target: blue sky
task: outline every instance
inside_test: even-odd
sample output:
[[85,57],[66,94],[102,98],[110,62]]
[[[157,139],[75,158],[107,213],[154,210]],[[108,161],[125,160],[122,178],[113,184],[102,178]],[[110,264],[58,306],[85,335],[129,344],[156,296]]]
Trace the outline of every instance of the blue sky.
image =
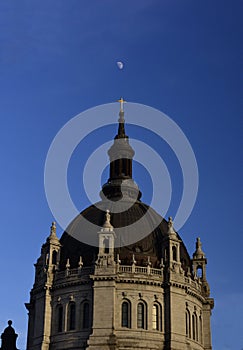
[[[242,145],[242,124],[239,119],[242,109],[242,79],[240,63],[242,36],[241,15],[243,6],[241,1],[177,0],[122,1],[110,0],[97,1],[63,0],[44,1],[26,0],[2,0],[0,4],[0,75],[1,123],[0,133],[1,147],[1,198],[0,202],[1,218],[0,269],[2,282],[0,292],[0,331],[4,329],[8,319],[13,319],[16,330],[19,334],[18,347],[24,350],[26,341],[27,315],[24,305],[28,300],[34,277],[33,265],[39,255],[41,246],[49,232],[50,225],[53,218],[45,197],[43,176],[46,154],[53,138],[61,127],[74,116],[90,107],[116,101],[121,95],[129,101],[141,103],[159,109],[171,117],[181,128],[187,136],[195,153],[199,169],[200,183],[197,201],[191,216],[179,232],[192,255],[194,249],[195,238],[200,235],[208,260],[207,275],[215,302],[212,319],[213,350],[243,350],[242,320],[243,306],[242,253],[241,203],[242,181],[241,153]],[[90,149],[107,139],[113,137],[116,130],[111,127],[87,141],[91,148],[80,145],[74,154],[70,165],[69,184],[71,193],[80,210],[88,205],[87,198],[82,193],[82,167]],[[150,201],[150,181],[143,180],[144,170],[137,166],[134,176],[144,195],[144,201]],[[171,169],[178,168],[170,150],[163,146],[160,150],[162,157]],[[124,70],[119,70],[115,64],[119,60],[124,61]],[[150,140],[145,131],[141,131],[141,139]],[[181,189],[175,178],[174,185],[179,194]],[[127,133],[132,136],[137,134],[131,127]],[[150,144],[156,148],[156,139]]]

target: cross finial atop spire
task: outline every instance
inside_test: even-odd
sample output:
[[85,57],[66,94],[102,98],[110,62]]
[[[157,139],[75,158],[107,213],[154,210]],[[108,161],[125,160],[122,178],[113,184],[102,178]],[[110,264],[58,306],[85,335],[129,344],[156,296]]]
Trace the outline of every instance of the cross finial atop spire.
[[125,135],[125,131],[124,122],[125,124],[124,113],[123,106],[126,101],[121,97],[118,101],[120,104],[119,118],[118,120],[119,124],[118,135],[117,134],[116,138],[126,138],[127,136]]
[[126,101],[121,97],[118,101],[119,103],[120,101],[120,112],[123,112],[123,106]]

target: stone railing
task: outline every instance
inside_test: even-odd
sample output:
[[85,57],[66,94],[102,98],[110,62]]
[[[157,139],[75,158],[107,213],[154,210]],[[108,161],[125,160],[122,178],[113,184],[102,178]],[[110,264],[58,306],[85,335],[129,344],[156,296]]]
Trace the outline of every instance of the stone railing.
[[200,279],[193,280],[191,277],[185,277],[185,283],[192,289],[199,291],[201,290],[201,283]]
[[[163,273],[162,269],[151,268],[150,266],[144,267],[133,265],[122,265],[118,264],[117,263],[116,268],[117,273],[122,274],[150,275],[160,277],[164,274]],[[71,279],[74,278],[86,278],[89,276],[94,274],[94,268],[92,267],[83,267],[81,268],[67,269],[63,271],[57,271],[55,277],[55,281],[59,281],[65,278]]]
[[117,268],[117,272],[119,273],[138,274],[149,275],[162,276],[163,274],[162,269],[151,268],[150,266],[144,267],[137,266],[133,265],[118,265]]
[[[152,268],[150,265],[146,266],[137,266],[136,264],[128,265],[122,265],[119,263],[115,263],[114,267],[115,267],[114,271],[120,276],[129,275],[132,277],[148,276],[157,280],[163,280],[163,268]],[[80,267],[71,269],[67,268],[62,271],[56,271],[54,279],[57,284],[69,281],[69,282],[73,282],[79,280],[89,280],[90,276],[95,274],[95,269],[103,269],[97,265],[92,267]],[[201,290],[201,282],[199,278],[195,280],[190,276],[178,275],[176,281],[177,282],[182,283],[188,286],[192,290],[197,291],[197,292]],[[178,280],[178,276],[180,277]]]
[[55,281],[58,281],[65,278],[75,278],[79,277],[84,278],[94,273],[94,268],[92,267],[83,267],[81,268],[67,269],[63,271],[57,271],[55,277]]

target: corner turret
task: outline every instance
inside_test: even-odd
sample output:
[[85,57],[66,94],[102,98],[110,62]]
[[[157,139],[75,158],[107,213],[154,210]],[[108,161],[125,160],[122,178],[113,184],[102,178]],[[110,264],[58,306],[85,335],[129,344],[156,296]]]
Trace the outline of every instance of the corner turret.
[[176,233],[173,226],[173,222],[172,217],[169,217],[167,226],[168,224],[167,234],[164,239],[165,243],[164,247],[164,251],[162,253],[163,260],[168,268],[169,271],[173,271],[178,273],[182,273],[181,263],[180,252],[180,244],[181,242]]
[[106,266],[110,265],[114,266],[115,262],[114,261],[114,249],[115,233],[110,221],[110,214],[109,210],[107,210],[105,216],[105,221],[100,231],[98,232],[99,236],[99,250],[97,264],[99,267],[102,266]]
[[210,290],[209,285],[206,278],[206,268],[207,260],[205,254],[202,250],[202,244],[200,238],[198,237],[196,241],[196,249],[193,255],[192,263],[193,271],[194,276],[200,279],[202,283],[202,292],[204,296],[209,297],[210,293]]
[[47,349],[49,345],[51,330],[51,317],[52,313],[51,298],[51,292],[56,272],[59,268],[61,244],[56,234],[56,225],[53,221],[50,229],[50,233],[41,249],[41,254],[35,265],[35,282],[30,294],[31,294],[30,302],[25,304],[29,315],[29,329],[27,343],[27,349],[34,345],[32,342],[33,341],[32,334],[34,334],[35,321],[38,313],[44,316],[37,330],[35,330],[38,341],[37,347]]

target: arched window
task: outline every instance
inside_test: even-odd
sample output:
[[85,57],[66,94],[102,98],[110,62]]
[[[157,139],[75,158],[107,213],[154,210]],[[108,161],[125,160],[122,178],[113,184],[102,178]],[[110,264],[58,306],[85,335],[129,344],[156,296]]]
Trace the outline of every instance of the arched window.
[[189,310],[187,308],[186,313],[186,336],[190,338],[191,338],[191,319]]
[[122,306],[122,327],[132,328],[131,327],[131,307],[130,302],[126,300],[127,301],[123,301]]
[[194,341],[196,336],[195,327],[195,316],[193,313],[192,318],[192,337]]
[[154,303],[152,307],[152,329],[155,330],[161,331],[162,329],[162,312],[161,305],[157,303]]
[[195,319],[196,327],[195,331],[196,335],[196,341],[198,341],[198,318],[195,312]]
[[119,176],[119,168],[120,170],[119,163],[120,159],[117,159],[115,162],[115,175],[118,176]]
[[70,330],[74,330],[76,326],[76,307],[74,302],[72,302],[69,304],[68,317],[68,329]]
[[197,266],[196,271],[196,275],[198,278],[202,278],[203,273],[202,266]]
[[90,327],[90,323],[89,304],[86,300],[82,305],[82,328],[86,329]]
[[109,254],[109,239],[104,239],[103,243],[104,247],[104,252],[105,254]]
[[174,245],[172,248],[172,257],[173,261],[177,261],[177,249]]
[[62,305],[58,305],[57,310],[57,332],[62,332],[63,330],[63,307]]
[[137,306],[137,328],[139,328],[146,329],[147,319],[147,311],[146,304],[143,302],[139,302]]
[[55,249],[52,253],[52,264],[56,265],[57,263],[57,252]]
[[195,312],[194,312],[192,316],[192,332],[193,340],[199,341],[198,340],[198,327],[197,316]]
[[128,175],[126,172],[127,167],[128,169],[127,164],[127,159],[122,159],[122,174],[124,175]]

